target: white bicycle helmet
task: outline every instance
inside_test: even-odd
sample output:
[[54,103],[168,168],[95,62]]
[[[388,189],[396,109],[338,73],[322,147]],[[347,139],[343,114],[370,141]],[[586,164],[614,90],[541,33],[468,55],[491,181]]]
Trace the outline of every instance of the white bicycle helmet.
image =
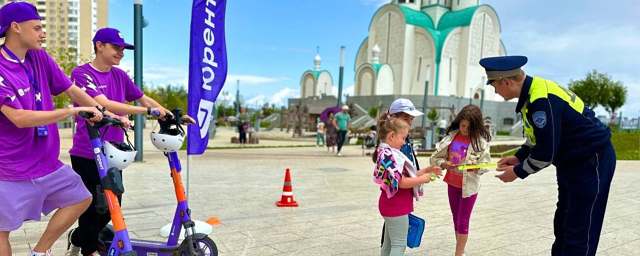
[[152,132],[150,135],[152,144],[158,149],[166,153],[176,152],[182,147],[184,140],[184,135],[180,133],[174,135]]
[[165,116],[165,120],[158,120],[160,127],[160,131],[157,133],[152,131],[150,135],[152,144],[158,149],[165,153],[176,152],[182,147],[185,137],[185,133],[181,125],[188,122],[183,117],[181,108],[177,108],[171,111],[172,115]]
[[119,170],[123,170],[129,166],[134,160],[137,153],[137,151],[131,147],[127,146],[123,148],[124,147],[118,147],[114,146],[111,142],[105,141],[104,140],[102,150],[103,148],[103,153],[107,159],[108,167],[115,167],[119,169]]

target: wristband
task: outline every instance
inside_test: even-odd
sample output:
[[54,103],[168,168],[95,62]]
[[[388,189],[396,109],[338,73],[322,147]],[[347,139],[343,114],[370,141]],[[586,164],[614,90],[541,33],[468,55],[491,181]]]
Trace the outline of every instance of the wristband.
[[151,107],[147,107],[147,115],[151,115]]

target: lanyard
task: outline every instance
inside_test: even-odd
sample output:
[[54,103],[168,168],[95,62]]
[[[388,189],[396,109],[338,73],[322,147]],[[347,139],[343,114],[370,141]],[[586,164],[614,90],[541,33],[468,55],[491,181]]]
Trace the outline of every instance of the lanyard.
[[[4,45],[2,47],[7,54],[14,59],[21,65],[25,72],[29,80],[30,84],[34,87],[36,100],[36,104],[37,110],[43,110],[41,96],[38,84],[35,78],[20,59]],[[31,62],[31,66],[35,72],[35,69],[29,53],[27,53],[25,57],[27,59]]]
[[[5,51],[9,55],[19,63],[23,68],[28,78],[30,83],[34,88],[35,92],[36,108],[39,111],[43,110],[42,104],[41,95],[38,84],[34,76],[29,71],[17,56],[6,47],[6,45],[1,46]],[[36,127],[36,132],[38,136],[43,137],[48,136],[48,127],[43,125]],[[35,67],[31,58],[27,51],[25,58],[27,60],[31,63],[32,70],[35,71]]]

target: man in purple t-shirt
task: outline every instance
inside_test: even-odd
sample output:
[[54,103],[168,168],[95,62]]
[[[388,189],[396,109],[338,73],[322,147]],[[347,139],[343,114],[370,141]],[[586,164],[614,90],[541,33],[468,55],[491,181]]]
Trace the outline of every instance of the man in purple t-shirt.
[[[150,114],[157,111],[159,120],[172,113],[163,107],[154,100],[144,95],[142,91],[135,85],[124,71],[114,66],[119,64],[124,55],[124,49],[134,49],[133,45],[127,44],[118,30],[111,28],[104,28],[97,31],[93,39],[94,49],[96,57],[91,63],[87,63],[74,69],[70,77],[74,83],[107,109],[118,114]],[[92,204],[80,217],[78,223],[78,228],[70,231],[68,237],[68,256],[76,256],[80,251],[84,255],[90,255],[98,251],[98,233],[110,222],[110,215],[108,211],[102,214],[97,212],[94,207],[96,199]],[[73,146],[70,151],[72,166],[76,173],[80,175],[87,189],[96,197],[97,186],[101,184],[99,174],[94,159],[94,155],[84,123],[79,121],[78,127],[73,139]],[[116,142],[124,142],[124,131],[117,129],[110,129],[104,136],[103,141]],[[125,102],[138,101],[142,107],[125,104]]]
[[[0,118],[0,177],[0,255],[11,255],[11,247],[9,241],[9,233],[20,228],[25,220],[40,220],[41,213],[47,215],[54,210],[58,209],[49,222],[47,228],[37,244],[31,252],[31,256],[43,256],[49,251],[54,242],[74,223],[91,202],[91,195],[84,186],[80,177],[67,165],[58,160],[60,144],[57,122],[83,111],[95,114],[91,121],[99,121],[103,115],[94,107],[100,105],[80,89],[74,86],[49,55],[41,49],[42,40],[46,37],[43,31],[41,22],[35,6],[23,2],[7,3],[0,10],[0,38],[4,37],[5,41],[0,50]],[[69,98],[85,107],[76,107],[54,110],[52,95],[65,93]]]

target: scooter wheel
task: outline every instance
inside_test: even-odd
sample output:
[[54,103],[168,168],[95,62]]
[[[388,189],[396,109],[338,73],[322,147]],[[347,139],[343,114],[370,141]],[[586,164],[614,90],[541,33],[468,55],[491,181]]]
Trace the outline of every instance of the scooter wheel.
[[195,249],[195,255],[190,255],[188,245],[187,239],[184,239],[179,248],[180,256],[218,256],[218,251],[217,247],[215,243],[212,239],[206,236],[202,238],[193,239],[193,246]]

